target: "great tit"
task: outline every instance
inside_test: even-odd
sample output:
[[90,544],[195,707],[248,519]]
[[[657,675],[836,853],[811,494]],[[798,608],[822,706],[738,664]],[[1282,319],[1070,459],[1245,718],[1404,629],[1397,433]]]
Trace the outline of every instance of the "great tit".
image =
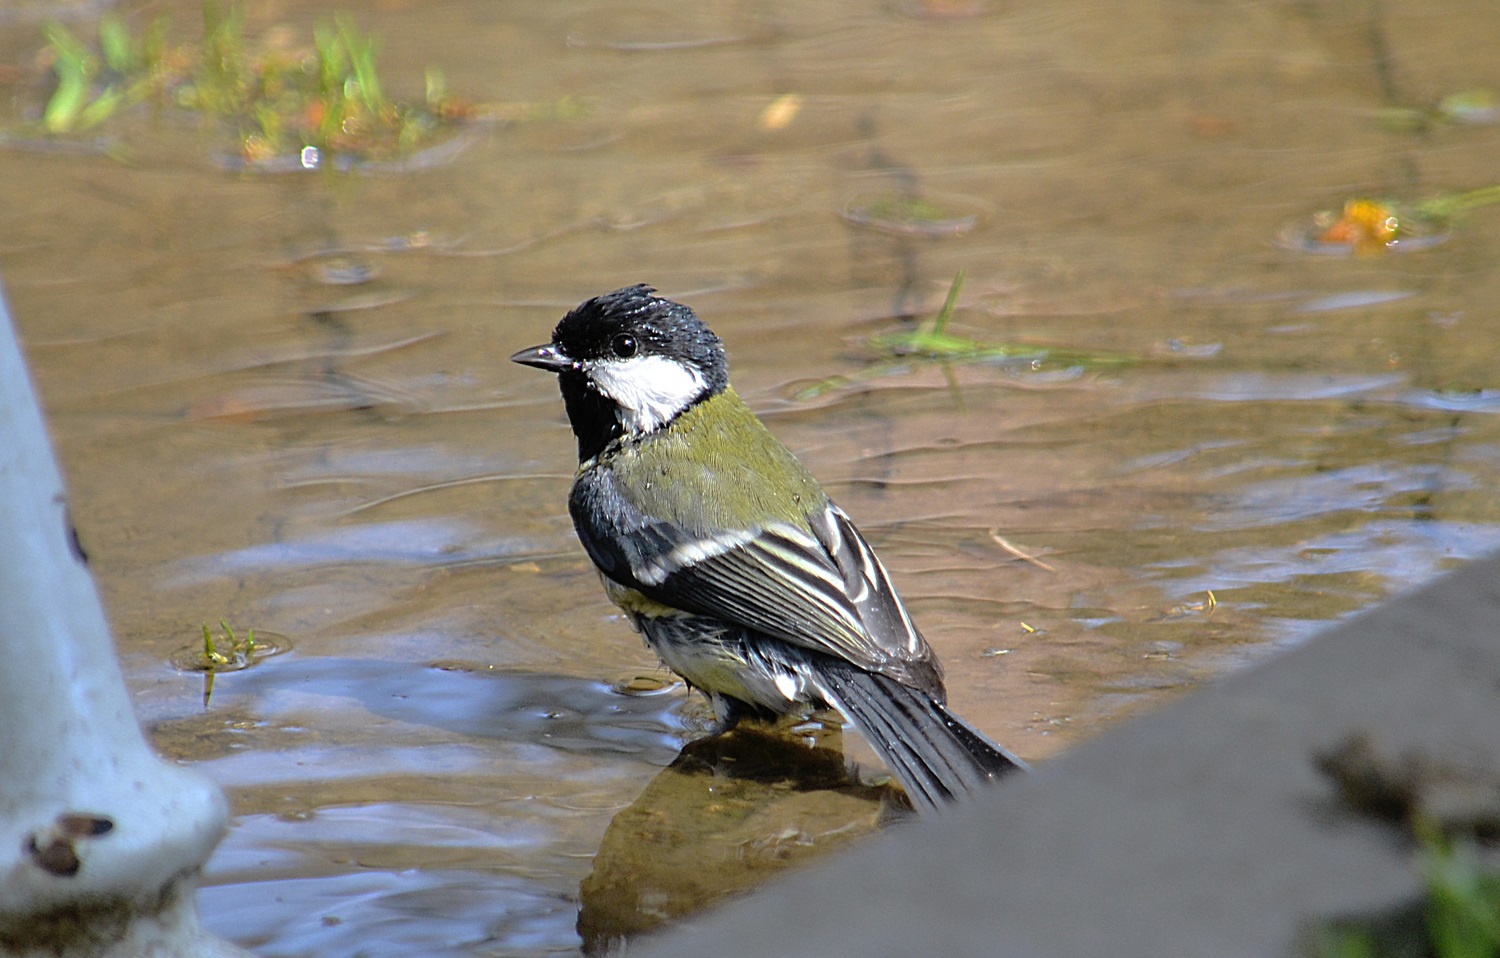
[[568,503],[577,534],[601,575],[606,592],[668,667],[709,698],[720,731],[747,714],[778,715],[830,705],[844,714],[874,747],[922,812],[968,795],[1023,764],[948,710],[941,669],[867,541],[790,451],[772,435],[730,386],[722,341],[686,306],[657,296],[651,286],[635,285],[588,300],[561,318],[549,343],[518,351],[511,360],[555,373],[578,446],[579,465]]

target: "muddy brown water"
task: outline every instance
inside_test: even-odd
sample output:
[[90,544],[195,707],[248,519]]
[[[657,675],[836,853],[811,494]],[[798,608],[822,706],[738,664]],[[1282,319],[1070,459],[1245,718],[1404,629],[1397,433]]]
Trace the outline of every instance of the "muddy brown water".
[[[1485,2],[949,2],[469,3],[370,5],[358,20],[385,39],[380,63],[394,92],[418,97],[425,64],[479,103],[581,101],[581,116],[481,126],[454,160],[403,174],[260,176],[226,172],[190,122],[138,123],[129,158],[0,151],[0,267],[69,478],[75,517],[105,596],[137,707],[160,749],[220,781],[234,802],[234,829],[210,864],[200,903],[209,927],[266,955],[520,955],[562,953],[648,928],[870,832],[883,814],[877,769],[849,779],[829,730],[798,729],[818,750],[753,740],[679,749],[702,731],[702,708],[667,678],[603,599],[564,512],[573,445],[548,377],[504,362],[584,297],[642,280],[694,306],[728,342],[737,387],[822,479],[879,550],[947,667],[952,703],[973,722],[1034,763],[1500,544],[1500,269],[1500,210],[1475,210],[1434,248],[1395,256],[1316,256],[1275,242],[1317,210],[1366,193],[1414,199],[1496,183],[1500,125],[1450,124],[1415,133],[1384,129],[1380,111],[1499,83],[1500,16]],[[915,363],[802,399],[809,383],[868,371],[866,339],[935,312],[958,269],[968,274],[952,330],[984,341],[1038,343],[1135,359],[1106,369]],[[171,657],[221,618],[284,641],[289,650],[216,681],[212,699]],[[886,197],[915,195],[947,212],[950,227],[919,235],[860,222]],[[332,7],[277,2],[252,8],[249,29],[302,28]],[[38,46],[33,22],[1,20],[0,63],[25,64]],[[26,98],[10,81],[8,124]],[[996,537],[1051,567],[1016,559]]]

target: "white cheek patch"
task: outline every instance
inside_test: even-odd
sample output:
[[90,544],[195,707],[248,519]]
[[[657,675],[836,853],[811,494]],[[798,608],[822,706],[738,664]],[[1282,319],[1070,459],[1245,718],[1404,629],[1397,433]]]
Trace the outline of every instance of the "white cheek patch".
[[599,360],[590,365],[589,375],[598,390],[619,405],[621,422],[627,430],[636,433],[649,432],[667,423],[699,398],[705,387],[705,381],[698,371],[681,363],[659,356],[642,356],[624,360]]

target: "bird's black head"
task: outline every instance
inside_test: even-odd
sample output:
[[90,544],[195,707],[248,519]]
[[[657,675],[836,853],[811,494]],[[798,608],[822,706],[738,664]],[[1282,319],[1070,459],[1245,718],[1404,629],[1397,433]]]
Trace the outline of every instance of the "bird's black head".
[[556,325],[550,343],[520,351],[511,360],[557,373],[571,425],[578,439],[580,461],[590,458],[619,436],[641,436],[664,426],[690,407],[724,390],[728,384],[727,362],[721,341],[688,307],[654,295],[652,287],[637,284],[586,301],[570,312]]

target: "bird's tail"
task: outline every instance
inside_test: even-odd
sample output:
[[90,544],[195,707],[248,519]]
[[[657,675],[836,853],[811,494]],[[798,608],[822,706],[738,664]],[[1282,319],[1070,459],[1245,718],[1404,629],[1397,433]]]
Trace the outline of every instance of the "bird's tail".
[[999,777],[1027,766],[956,716],[929,695],[894,680],[837,660],[824,660],[815,669],[826,699],[854,723],[900,781],[918,811],[929,812],[992,784]]

